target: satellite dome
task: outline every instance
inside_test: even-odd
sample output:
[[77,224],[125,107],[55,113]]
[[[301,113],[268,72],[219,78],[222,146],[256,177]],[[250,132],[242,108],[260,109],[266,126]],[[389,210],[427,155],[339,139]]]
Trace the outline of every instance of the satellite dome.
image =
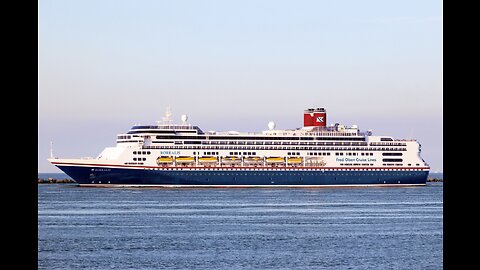
[[273,130],[275,127],[275,123],[272,121],[271,120],[268,124],[268,126],[269,130]]
[[184,113],[181,117],[181,121],[184,122],[186,122],[188,118],[189,117],[185,114]]

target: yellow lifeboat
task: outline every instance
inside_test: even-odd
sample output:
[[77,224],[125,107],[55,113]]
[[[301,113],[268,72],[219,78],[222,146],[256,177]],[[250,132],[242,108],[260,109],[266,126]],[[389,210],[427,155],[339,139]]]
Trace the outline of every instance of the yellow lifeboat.
[[202,162],[216,162],[218,161],[217,157],[211,156],[203,156],[199,158],[199,161]]
[[285,162],[285,158],[283,157],[267,157],[266,159],[267,163],[281,163]]
[[303,159],[300,157],[289,157],[287,160],[288,163],[291,164],[297,164],[302,163]]
[[168,163],[172,163],[173,161],[173,157],[171,156],[161,156],[156,159],[157,164]]
[[225,156],[227,157],[223,157],[222,160],[224,162],[232,163],[236,163],[241,162],[241,157],[235,156]]
[[244,162],[250,163],[257,162],[263,162],[263,158],[262,158],[258,156],[248,156],[250,157],[245,157],[244,160]]
[[177,156],[175,160],[178,162],[194,162],[195,160],[195,158],[191,156],[179,156],[178,158]]

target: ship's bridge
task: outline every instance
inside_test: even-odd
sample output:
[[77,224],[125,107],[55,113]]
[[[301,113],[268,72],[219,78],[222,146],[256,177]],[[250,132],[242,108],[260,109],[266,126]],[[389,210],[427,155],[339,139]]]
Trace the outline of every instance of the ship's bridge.
[[153,136],[164,135],[168,135],[172,136],[181,135],[199,135],[204,134],[202,130],[197,126],[185,125],[170,124],[166,125],[135,125],[126,133],[118,134],[116,142],[117,142],[117,146],[124,147],[147,146],[151,144]]
[[181,133],[200,134],[204,134],[204,132],[197,126],[177,124],[169,124],[167,125],[136,125],[131,128],[127,133],[127,134],[150,133],[161,133],[165,134],[172,133],[170,134],[177,133]]

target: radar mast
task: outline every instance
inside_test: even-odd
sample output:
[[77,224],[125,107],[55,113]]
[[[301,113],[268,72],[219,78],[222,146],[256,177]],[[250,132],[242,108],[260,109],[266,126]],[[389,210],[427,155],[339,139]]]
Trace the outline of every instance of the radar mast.
[[171,106],[167,106],[166,108],[165,115],[163,118],[163,124],[166,125],[170,126],[171,125],[173,120],[171,119],[172,113],[170,107]]

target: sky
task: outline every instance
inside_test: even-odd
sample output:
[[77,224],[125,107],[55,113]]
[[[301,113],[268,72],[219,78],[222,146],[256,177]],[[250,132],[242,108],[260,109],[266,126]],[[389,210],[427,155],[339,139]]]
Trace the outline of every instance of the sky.
[[385,0],[340,0],[336,1],[308,0],[233,0],[229,1],[195,0],[93,0],[41,0],[38,4],[38,172],[62,172],[47,161],[52,141],[54,155],[61,158],[95,157],[106,147],[115,146],[116,135],[125,132],[134,124],[154,124],[164,116],[167,106],[171,108],[174,122],[180,123],[180,115],[186,114],[190,123],[204,130],[254,132],[266,130],[269,121],[275,121],[277,129],[293,129],[303,126],[303,111],[308,108],[324,107],[327,112],[327,124],[357,125],[362,130],[372,130],[374,135],[385,135],[400,139],[417,139],[422,145],[421,155],[434,172],[443,172],[443,34],[442,1]]

